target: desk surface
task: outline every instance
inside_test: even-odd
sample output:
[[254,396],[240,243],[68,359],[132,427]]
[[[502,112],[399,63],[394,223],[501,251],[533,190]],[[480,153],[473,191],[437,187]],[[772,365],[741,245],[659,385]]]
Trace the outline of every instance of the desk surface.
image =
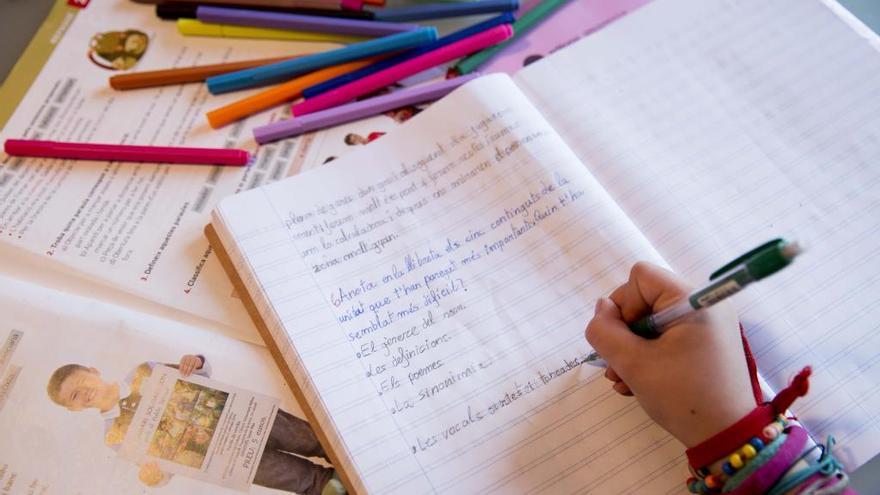
[[[4,43],[0,44],[0,80],[4,80],[34,33],[48,13],[55,0],[0,0],[0,32],[7,33]],[[880,457],[879,455],[853,473],[853,484],[862,495],[880,494]],[[875,31],[880,33],[880,0],[837,0]]]

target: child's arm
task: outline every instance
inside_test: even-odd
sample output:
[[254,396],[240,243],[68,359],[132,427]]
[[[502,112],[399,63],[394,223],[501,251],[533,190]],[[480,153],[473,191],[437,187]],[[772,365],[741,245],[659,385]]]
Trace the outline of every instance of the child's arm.
[[[637,263],[632,269],[629,280],[597,303],[594,316],[586,328],[587,340],[609,365],[605,375],[618,393],[635,396],[650,417],[688,447],[690,460],[707,457],[693,453],[719,452],[704,465],[691,466],[696,477],[688,487],[700,493],[720,493],[722,488],[733,493],[769,493],[774,485],[784,493],[798,493],[810,483],[833,484],[841,482],[836,469],[828,469],[829,475],[800,482],[792,475],[805,474],[815,463],[797,462],[806,446],[806,435],[800,427],[774,422],[774,410],[782,401],[757,406],[753,393],[737,316],[730,303],[720,303],[684,318],[670,326],[659,339],[649,340],[637,336],[628,330],[626,323],[665,308],[685,298],[692,288],[682,279],[668,271],[648,263]],[[721,453],[717,446],[737,445]],[[747,442],[758,448],[744,447]],[[790,392],[788,399],[797,397]]]

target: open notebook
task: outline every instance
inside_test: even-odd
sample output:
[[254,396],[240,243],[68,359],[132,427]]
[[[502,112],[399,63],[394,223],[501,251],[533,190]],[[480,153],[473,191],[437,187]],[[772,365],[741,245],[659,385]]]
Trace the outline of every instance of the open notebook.
[[392,133],[329,166],[224,200],[208,229],[272,349],[350,485],[359,493],[680,493],[686,475],[682,446],[649,420],[634,400],[613,393],[599,370],[581,364],[590,350],[582,335],[596,299],[624,281],[632,262],[642,259],[664,264],[699,284],[714,269],[757,244],[780,235],[806,242],[810,250],[790,269],[735,298],[765,381],[777,391],[804,364],[815,366],[812,390],[794,409],[818,441],[835,434],[851,469],[880,451],[879,301],[878,297],[880,213],[880,61],[875,40],[832,5],[816,1],[741,1],[659,0],[602,31],[510,76],[491,75],[466,85]]

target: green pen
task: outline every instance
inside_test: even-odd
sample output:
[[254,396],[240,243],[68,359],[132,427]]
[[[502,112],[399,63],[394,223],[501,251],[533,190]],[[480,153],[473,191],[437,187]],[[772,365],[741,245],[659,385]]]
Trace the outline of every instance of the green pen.
[[512,43],[521,38],[529,31],[542,21],[568,2],[570,0],[543,0],[518,18],[512,25],[514,32],[514,36],[510,39],[497,45],[490,47],[464,58],[455,65],[454,69],[460,75],[465,75],[471,73]]
[[[668,325],[691,313],[711,306],[739,292],[752,283],[774,274],[790,264],[796,256],[801,253],[801,247],[795,242],[788,242],[782,239],[774,239],[750,251],[724,266],[712,274],[707,285],[692,292],[688,297],[677,304],[629,324],[630,331],[644,338],[651,339],[659,337]],[[599,366],[605,366],[604,360],[594,351],[584,361]]]

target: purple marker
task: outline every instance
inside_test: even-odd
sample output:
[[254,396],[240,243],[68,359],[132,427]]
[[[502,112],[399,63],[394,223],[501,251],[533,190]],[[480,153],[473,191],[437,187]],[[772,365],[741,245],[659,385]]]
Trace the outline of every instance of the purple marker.
[[392,93],[373,98],[344,105],[255,128],[252,133],[258,143],[263,144],[322,128],[329,127],[379,114],[385,111],[405,106],[439,99],[463,84],[474,79],[480,75],[475,73],[431,84],[399,90]]
[[368,36],[384,36],[413,30],[419,27],[418,25],[376,21],[351,19],[336,17],[323,17],[264,11],[221,7],[199,6],[196,12],[198,20],[211,23],[240,25],[245,26],[297,30],[338,34]]

